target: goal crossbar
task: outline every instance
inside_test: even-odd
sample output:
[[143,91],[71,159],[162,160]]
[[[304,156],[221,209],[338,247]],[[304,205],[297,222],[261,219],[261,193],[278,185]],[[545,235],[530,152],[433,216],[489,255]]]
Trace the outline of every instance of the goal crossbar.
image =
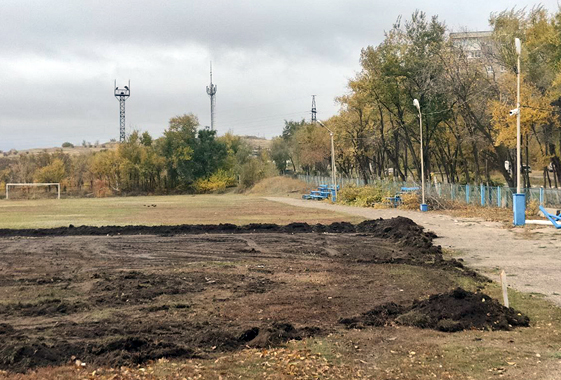
[[7,183],[6,186],[6,199],[9,199],[9,187],[12,186],[30,187],[47,186],[57,186],[57,190],[58,194],[57,195],[57,199],[60,199],[60,183]]

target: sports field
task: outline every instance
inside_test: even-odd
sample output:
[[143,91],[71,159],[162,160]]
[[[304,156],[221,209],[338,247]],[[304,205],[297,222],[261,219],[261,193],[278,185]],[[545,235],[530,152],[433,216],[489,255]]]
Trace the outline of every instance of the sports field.
[[[500,286],[478,275],[441,249],[438,238],[408,218],[365,220],[328,209],[309,209],[242,195],[211,195],[0,202],[1,228],[34,228],[30,230],[0,230],[0,379],[34,380],[87,379],[349,379],[358,378],[381,379],[556,379],[561,377],[561,311],[541,296],[509,290],[511,310],[502,306]],[[37,229],[71,225],[138,225],[131,227]],[[230,225],[164,227],[160,225],[234,223]]]
[[346,220],[352,222],[362,221],[361,217],[352,217],[326,210],[304,210],[300,208],[275,202],[268,201],[261,198],[242,195],[230,194],[226,195],[187,195],[130,197],[33,200],[0,200],[0,228],[48,228],[72,225],[76,226],[83,225],[97,226],[112,225],[166,225],[189,224],[214,224],[223,223],[246,224],[255,222],[285,224],[297,221],[312,224]]

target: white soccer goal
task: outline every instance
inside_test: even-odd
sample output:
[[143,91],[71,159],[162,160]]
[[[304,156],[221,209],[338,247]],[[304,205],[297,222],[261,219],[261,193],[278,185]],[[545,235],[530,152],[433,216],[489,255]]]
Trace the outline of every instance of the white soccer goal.
[[12,187],[18,187],[16,186],[25,187],[30,187],[49,186],[57,186],[57,191],[58,191],[57,195],[57,199],[60,199],[60,183],[7,183],[6,186],[6,199],[9,199],[9,188]]

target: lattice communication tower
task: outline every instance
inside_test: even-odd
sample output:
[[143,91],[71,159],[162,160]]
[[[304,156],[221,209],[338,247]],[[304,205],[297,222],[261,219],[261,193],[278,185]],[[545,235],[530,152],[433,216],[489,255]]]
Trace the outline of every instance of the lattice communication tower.
[[215,97],[217,90],[217,86],[212,83],[212,61],[210,64],[210,85],[206,87],[206,91],[209,96],[210,96],[211,110],[211,130],[214,130],[214,115],[215,101]]
[[312,101],[311,118],[311,122],[314,123],[317,121],[317,112],[316,108],[315,95],[312,95]]
[[128,85],[122,89],[118,88],[116,84],[116,79],[115,82],[115,87],[114,94],[116,98],[119,102],[120,108],[120,142],[124,142],[126,137],[125,132],[125,102],[130,95],[130,79]]

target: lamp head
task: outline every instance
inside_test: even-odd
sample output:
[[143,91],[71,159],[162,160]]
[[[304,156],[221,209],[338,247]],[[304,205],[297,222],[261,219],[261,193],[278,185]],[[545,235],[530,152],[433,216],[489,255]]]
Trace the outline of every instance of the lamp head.
[[413,101],[413,105],[419,110],[420,113],[420,105],[418,99],[414,99]]
[[519,56],[521,53],[521,42],[519,38],[515,38],[515,44],[516,52]]

